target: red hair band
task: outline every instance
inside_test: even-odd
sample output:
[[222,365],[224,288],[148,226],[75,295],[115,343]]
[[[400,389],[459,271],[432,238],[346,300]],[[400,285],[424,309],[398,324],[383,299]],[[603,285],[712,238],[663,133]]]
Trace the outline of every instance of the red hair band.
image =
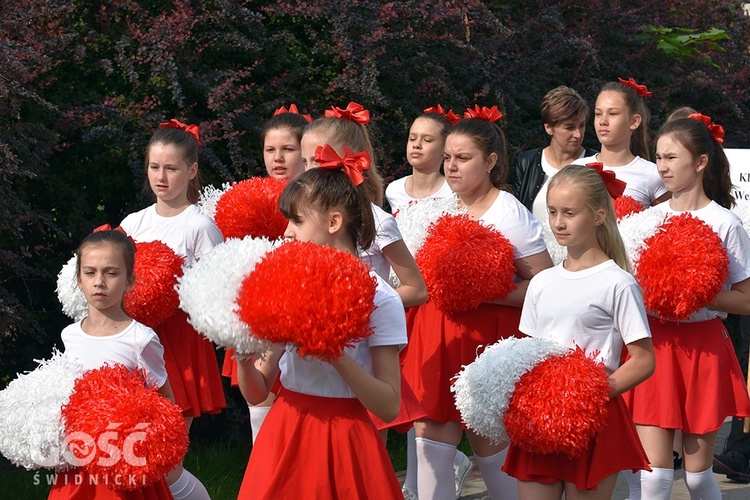
[[716,124],[711,121],[711,117],[704,115],[700,113],[693,113],[688,116],[688,118],[699,120],[705,124],[714,139],[718,143],[723,143],[725,131],[723,126]]
[[621,197],[627,185],[624,181],[617,179],[615,173],[609,170],[604,170],[604,165],[600,162],[594,162],[587,165],[598,173],[602,179],[608,192],[613,199]]
[[315,151],[315,160],[319,165],[320,168],[332,169],[341,168],[351,180],[355,186],[359,186],[364,180],[363,171],[370,170],[370,157],[366,150],[355,154],[352,150],[345,146],[343,148],[343,157],[339,155],[328,143],[323,146],[318,146]]
[[480,108],[477,103],[473,108],[468,108],[464,114],[464,118],[476,118],[484,120],[493,123],[503,118],[503,114],[496,105],[491,108],[484,106]]
[[629,80],[625,80],[618,77],[619,82],[629,87],[633,88],[640,97],[651,97],[653,94],[648,89],[645,85],[638,84],[633,78],[629,78]]
[[281,108],[276,109],[272,116],[274,116],[285,113],[297,114],[305,118],[308,123],[311,123],[313,120],[312,116],[308,114],[301,114],[298,109],[295,103],[291,103],[288,109],[284,106],[279,107]]
[[202,145],[199,139],[199,130],[197,126],[193,124],[187,125],[175,119],[172,119],[168,122],[159,123],[161,128],[175,128],[180,129],[186,132],[194,137],[198,146]]
[[105,223],[105,224],[98,226],[91,232],[94,233],[105,231],[115,231],[119,232],[127,237],[131,243],[134,249],[134,251],[138,249],[135,242],[126,232],[121,226],[119,226],[113,229],[109,223]]
[[370,112],[364,108],[361,104],[351,101],[344,110],[336,106],[331,106],[331,109],[325,111],[325,117],[330,117],[349,120],[359,124],[365,125],[369,123],[370,119]]
[[445,116],[448,121],[453,125],[454,125],[460,121],[460,116],[455,113],[451,110],[445,111],[443,107],[438,103],[437,106],[430,107],[423,110],[424,114],[429,114],[433,113]]

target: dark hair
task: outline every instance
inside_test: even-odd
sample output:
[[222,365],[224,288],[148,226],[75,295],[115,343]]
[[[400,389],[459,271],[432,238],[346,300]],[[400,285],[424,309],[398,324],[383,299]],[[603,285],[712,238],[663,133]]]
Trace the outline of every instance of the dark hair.
[[278,129],[284,129],[289,130],[299,143],[302,137],[304,128],[308,125],[307,121],[302,115],[294,113],[286,113],[281,113],[274,116],[265,122],[261,130],[261,146],[264,146],[266,136],[271,130]]
[[580,117],[587,121],[589,116],[590,109],[588,103],[573,89],[567,86],[561,85],[547,92],[541,102],[541,113],[542,123],[553,126],[568,120],[573,120]]
[[81,254],[84,249],[90,246],[97,246],[105,244],[111,244],[120,251],[125,261],[126,273],[128,278],[132,277],[134,273],[135,255],[135,248],[133,242],[123,232],[116,230],[107,230],[94,232],[85,237],[79,245],[76,251],[77,256],[76,261],[76,276],[80,276],[81,268]]
[[634,88],[619,82],[608,82],[602,88],[599,94],[608,91],[613,91],[618,92],[622,95],[630,114],[639,114],[641,117],[641,122],[638,128],[632,132],[630,142],[630,151],[634,154],[648,160],[651,160],[651,151],[648,136],[648,126],[650,119],[650,112],[645,104],[643,99]]
[[356,187],[342,169],[315,168],[306,171],[296,179],[288,184],[283,191],[279,200],[279,206],[282,213],[288,220],[297,220],[299,214],[309,209],[319,212],[325,212],[335,209],[341,209],[343,213],[345,228],[353,243],[361,248],[366,249],[372,245],[376,234],[376,228],[370,200],[366,196],[362,187],[364,183]]
[[665,123],[658,132],[657,139],[667,135],[672,135],[675,141],[679,142],[691,155],[695,159],[702,155],[706,155],[708,160],[703,176],[703,189],[708,198],[725,208],[730,209],[735,205],[735,200],[731,193],[732,186],[728,161],[720,143],[716,142],[705,124],[699,120],[688,118],[680,118]]
[[440,133],[443,139],[445,139],[453,126],[446,116],[442,114],[438,113],[423,113],[417,117],[414,121],[420,118],[428,119],[434,121],[440,128]]
[[[181,129],[172,127],[164,127],[156,130],[152,136],[146,149],[145,161],[145,165],[148,170],[149,158],[149,152],[152,145],[159,143],[176,147],[181,154],[184,161],[190,166],[198,163],[198,144],[194,136]],[[200,171],[198,170],[195,176],[188,184],[187,196],[189,201],[194,204],[198,202],[200,191]]]
[[488,157],[493,153],[497,154],[498,158],[491,170],[490,177],[492,184],[499,189],[510,191],[510,187],[508,184],[509,168],[505,137],[501,129],[495,124],[479,118],[470,118],[461,120],[451,130],[448,135],[464,135],[472,138],[475,142],[478,148]]

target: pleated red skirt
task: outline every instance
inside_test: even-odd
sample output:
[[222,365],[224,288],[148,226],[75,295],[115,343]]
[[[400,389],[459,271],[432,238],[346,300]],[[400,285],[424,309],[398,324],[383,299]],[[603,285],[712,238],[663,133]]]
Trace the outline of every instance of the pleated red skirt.
[[305,395],[282,388],[263,424],[253,448],[238,497],[242,499],[308,498],[323,499],[403,499],[402,493],[387,452],[366,410],[358,400],[353,398],[330,398]]
[[150,485],[133,490],[116,491],[105,486],[101,480],[97,481],[85,471],[81,469],[70,469],[70,470],[56,474],[55,481],[49,493],[48,499],[53,500],[169,500],[173,498],[165,478]]
[[234,350],[226,348],[221,373],[221,375],[225,377],[230,379],[231,384],[232,388],[238,386],[237,373],[237,363],[234,357]]
[[648,317],[656,359],[655,375],[623,395],[636,424],[655,426],[666,429],[678,429],[685,433],[702,435],[718,430],[727,416],[750,417],[750,400],[743,376],[729,334],[720,319],[694,323],[661,322],[657,319]]
[[212,343],[193,329],[187,321],[187,316],[183,311],[179,310],[155,329],[164,348],[164,357],[167,373],[176,404],[182,408],[184,417],[197,417],[204,413],[219,413],[226,405],[215,349]]
[[540,455],[524,451],[511,443],[503,469],[507,473],[521,481],[530,481],[548,484],[553,484],[559,481],[572,483],[580,490],[595,490],[598,483],[603,479],[622,470],[650,470],[648,459],[643,449],[628,410],[622,398],[618,396],[607,403],[608,412],[606,426],[591,441],[587,450],[579,457],[572,459],[563,454]]
[[402,374],[401,379],[401,399],[399,413],[397,417],[391,423],[386,423],[372,413],[368,412],[378,431],[385,429],[392,429],[400,433],[404,433],[408,431],[416,421],[427,417],[425,410],[419,402],[414,392]]
[[402,372],[427,414],[427,418],[438,422],[461,421],[461,416],[455,405],[454,396],[450,389],[453,379],[463,366],[475,360],[481,349],[501,339],[522,336],[518,330],[521,308],[484,303],[474,310],[459,314],[456,318],[450,319],[437,309],[431,301],[408,310],[407,327],[409,334],[409,344],[402,352]]

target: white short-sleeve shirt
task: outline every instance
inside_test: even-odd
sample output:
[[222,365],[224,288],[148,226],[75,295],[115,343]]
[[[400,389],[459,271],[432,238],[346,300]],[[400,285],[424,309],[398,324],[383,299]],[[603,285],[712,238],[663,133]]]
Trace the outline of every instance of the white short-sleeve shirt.
[[374,204],[371,204],[376,227],[376,236],[372,245],[366,250],[359,249],[359,255],[360,259],[370,266],[375,273],[386,281],[390,273],[390,264],[382,252],[385,247],[403,239],[395,219],[393,216]]
[[491,227],[500,232],[510,241],[513,246],[516,259],[531,256],[547,250],[542,234],[542,224],[513,195],[505,191],[501,190],[490,208],[480,217],[479,222],[487,227]]
[[[412,176],[406,176],[390,182],[385,191],[385,195],[391,208],[391,212],[393,213],[409,205],[409,203],[423,199],[413,197],[406,192],[406,180]],[[445,179],[442,186],[434,193],[424,198],[441,199],[451,196],[453,192]]]
[[[627,165],[614,167],[604,165],[604,169],[613,172],[618,179],[624,181],[627,185],[623,194],[631,197],[642,204],[644,208],[648,208],[652,206],[652,202],[668,192],[657,170],[656,164],[637,156]],[[595,156],[590,156],[579,161],[584,165],[601,161]]]

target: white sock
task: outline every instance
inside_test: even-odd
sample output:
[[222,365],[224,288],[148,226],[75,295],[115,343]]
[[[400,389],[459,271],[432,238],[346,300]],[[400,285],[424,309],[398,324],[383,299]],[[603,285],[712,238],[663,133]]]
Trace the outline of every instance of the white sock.
[[179,478],[173,484],[169,485],[170,490],[175,500],[210,500],[210,497],[205,487],[198,479],[185,469],[183,471]]
[[713,474],[712,467],[702,472],[694,473],[685,471],[684,479],[691,498],[706,500],[722,500],[721,492],[718,484]]
[[462,465],[464,462],[464,457],[467,457],[466,456],[461,450],[457,449],[456,448],[456,452],[453,463],[454,467],[458,467]]
[[474,457],[488,491],[490,497],[495,499],[512,500],[518,499],[518,484],[516,479],[501,470],[506,458],[508,447],[493,455],[486,457],[481,457],[475,454]]
[[624,470],[619,473],[626,479],[629,489],[628,500],[641,500],[641,479],[640,470],[634,473],[630,470]]
[[652,472],[641,470],[641,488],[643,497],[652,500],[669,500],[671,495],[672,486],[674,479],[674,469],[652,467]]
[[252,435],[252,439],[253,443],[255,443],[257,436],[266,417],[270,409],[270,406],[248,406],[249,411],[250,415],[250,422]]
[[423,438],[415,437],[418,466],[418,490],[420,497],[435,500],[455,500],[455,485],[453,463],[456,451],[456,446]]
[[416,445],[415,438],[417,436],[413,427],[406,433],[407,457],[407,464],[405,481],[403,486],[417,493],[418,493],[418,482],[417,484],[418,471]]

